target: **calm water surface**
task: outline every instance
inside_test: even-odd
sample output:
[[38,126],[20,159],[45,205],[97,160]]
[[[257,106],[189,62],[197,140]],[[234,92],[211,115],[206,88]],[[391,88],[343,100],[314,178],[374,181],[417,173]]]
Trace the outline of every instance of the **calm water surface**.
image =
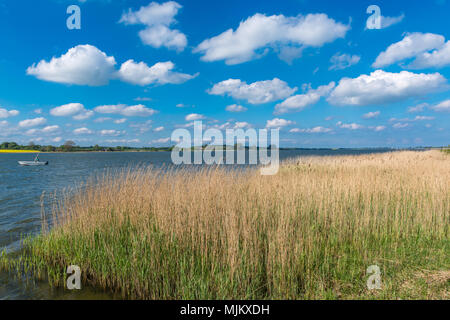
[[[171,164],[170,152],[126,152],[122,153],[84,153],[42,154],[40,157],[42,161],[49,161],[49,165],[42,167],[20,167],[16,161],[23,160],[33,160],[33,154],[0,154],[0,247],[16,254],[20,249],[20,239],[27,235],[39,233],[41,224],[40,213],[40,199],[43,192],[48,193],[75,186],[84,181],[90,176],[101,173],[106,169],[115,169],[126,168],[138,165],[152,165],[157,168]],[[58,289],[52,289],[45,283],[28,283],[16,280],[6,273],[0,273],[0,299],[110,299],[116,297],[95,289],[86,287],[76,292],[70,292]],[[387,150],[292,150],[280,151],[280,160],[298,156],[322,155],[355,154],[381,152]]]

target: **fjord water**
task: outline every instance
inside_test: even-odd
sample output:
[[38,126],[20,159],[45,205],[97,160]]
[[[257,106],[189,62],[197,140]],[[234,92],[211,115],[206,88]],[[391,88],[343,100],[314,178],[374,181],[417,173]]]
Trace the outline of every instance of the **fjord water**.
[[[171,166],[171,154],[167,152],[131,152],[109,153],[62,153],[42,154],[40,157],[42,161],[49,161],[49,166],[33,167],[22,167],[18,165],[18,160],[32,160],[33,155],[27,154],[0,154],[0,250],[5,249],[9,252],[15,253],[19,252],[21,240],[26,236],[35,234],[40,232],[41,222],[41,196],[43,192],[48,193],[77,186],[93,175],[100,174],[106,170],[128,168],[140,165],[151,165],[156,168]],[[35,283],[18,280],[8,274],[0,272],[0,299],[112,299],[113,295],[92,288],[86,287],[78,291],[69,291],[61,289],[52,289],[44,282]],[[280,150],[280,160],[295,157],[316,155],[320,156],[346,154],[358,154],[388,151],[381,149],[362,150],[340,149],[338,150]]]

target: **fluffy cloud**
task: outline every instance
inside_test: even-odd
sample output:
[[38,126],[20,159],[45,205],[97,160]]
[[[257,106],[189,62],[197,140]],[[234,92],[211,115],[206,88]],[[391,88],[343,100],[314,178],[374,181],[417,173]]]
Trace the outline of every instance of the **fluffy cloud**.
[[444,45],[445,38],[440,35],[429,33],[412,33],[406,35],[402,40],[389,46],[385,51],[379,54],[372,66],[375,68],[381,68],[416,56],[427,51],[439,48]]
[[48,121],[44,118],[42,117],[38,117],[40,118],[28,119],[24,120],[19,122],[19,127],[26,128],[30,127],[34,127],[42,125],[43,125]]
[[228,121],[224,123],[219,125],[220,124],[213,125],[212,127],[220,130],[235,129],[244,129],[252,127],[252,126],[250,123],[246,122],[235,122],[233,123],[229,121]]
[[438,68],[450,65],[450,41],[448,41],[441,47],[431,52],[424,52],[418,55],[414,61],[408,66],[411,68],[417,69],[430,68]]
[[277,118],[275,118],[271,120],[267,120],[266,127],[266,128],[270,129],[269,128],[281,129],[279,128],[287,126],[294,124],[295,122],[289,120]]
[[84,110],[84,111],[74,116],[73,117],[74,120],[85,120],[93,116],[94,114],[94,112],[90,110]]
[[107,84],[112,77],[115,71],[115,66],[116,62],[114,57],[109,57],[103,52],[91,45],[79,45],[70,49],[67,53],[58,58],[53,57],[50,62],[42,60],[36,65],[35,63],[27,69],[27,74],[35,76],[39,79],[52,82],[81,85],[98,86]]
[[354,130],[356,130],[364,128],[365,127],[361,125],[356,123],[348,123],[350,124],[343,123],[340,121],[335,124],[340,128]]
[[385,126],[379,125],[381,126],[377,126],[370,128],[377,132],[379,132],[385,130],[386,128]]
[[0,109],[0,119],[3,118],[8,118],[10,117],[19,115],[19,111],[17,110],[9,110],[1,108]]
[[436,119],[434,118],[436,117],[428,116],[416,116],[414,119],[414,121],[432,120]]
[[155,132],[159,132],[164,130],[164,128],[165,127],[162,126],[158,127],[152,130]]
[[121,143],[125,144],[132,143],[137,144],[135,143],[140,143],[140,140],[138,139],[109,139],[104,141],[111,143]]
[[84,105],[79,103],[72,103],[64,105],[51,109],[50,112],[51,115],[60,117],[64,116],[72,116],[77,114],[85,110]]
[[101,130],[100,133],[102,136],[120,136],[126,134],[126,131],[110,130]]
[[165,138],[162,138],[154,140],[152,140],[152,143],[159,143],[163,144],[168,142],[171,141],[171,138],[169,137]]
[[148,108],[141,104],[137,105],[129,106],[122,104],[116,105],[105,105],[96,107],[94,110],[99,113],[104,114],[118,114],[129,117],[144,117],[151,116],[157,112],[155,109]]
[[78,128],[74,130],[73,131],[74,134],[79,135],[89,135],[95,133],[89,129],[85,127],[81,127],[83,128]]
[[404,19],[405,15],[404,14],[400,14],[402,15],[395,17],[381,16],[381,29],[384,29],[389,27],[395,24],[399,23]]
[[58,83],[82,85],[99,86],[108,84],[111,79],[118,79],[133,84],[142,86],[156,83],[159,84],[179,84],[187,81],[197,76],[199,74],[191,75],[172,71],[175,66],[171,61],[163,62],[159,62],[150,67],[144,62],[136,62],[131,59],[123,63],[118,71],[115,68],[116,62],[114,57],[109,57],[103,52],[91,45],[79,45],[71,49],[65,54],[58,58],[53,57],[49,63],[43,60],[36,65],[34,64],[27,69],[27,74],[35,76],[39,79]]
[[205,118],[204,116],[200,114],[193,113],[188,115],[185,118],[186,121],[191,121],[200,120]]
[[362,117],[365,119],[369,119],[376,118],[380,115],[380,111],[376,111],[374,112],[369,112],[363,115]]
[[84,120],[89,118],[93,116],[94,112],[90,110],[86,110],[83,104],[77,103],[71,103],[56,107],[50,110],[50,114],[57,117],[66,117],[71,116],[76,120]]
[[429,106],[429,104],[427,103],[424,103],[414,106],[408,108],[408,112],[411,113],[420,112],[425,111],[423,110]]
[[290,112],[295,111],[299,111],[303,110],[307,106],[315,104],[319,101],[321,97],[329,94],[331,90],[335,87],[335,83],[331,81],[331,83],[327,85],[321,86],[317,89],[313,90],[314,89],[309,89],[307,93],[295,95],[288,98],[282,102],[276,105],[274,113],[277,114],[281,114]]
[[252,127],[250,126],[252,125],[247,122],[235,122],[235,124],[233,128],[236,129],[242,129]]
[[42,129],[41,132],[44,133],[48,134],[57,132],[58,130],[59,132],[60,127],[57,125],[53,125],[51,126],[47,126]]
[[450,112],[450,99],[448,99],[430,108],[433,109],[434,111],[443,112]]
[[187,44],[187,39],[185,35],[178,30],[170,29],[170,26],[176,23],[175,17],[182,6],[176,2],[171,1],[160,4],[152,1],[148,6],[142,6],[138,11],[128,10],[128,12],[123,14],[119,22],[128,25],[133,25],[138,24],[145,25],[146,29],[139,31],[139,37],[143,43],[156,48],[165,47],[169,49],[180,51],[184,50]]
[[42,129],[30,129],[25,132],[26,135],[36,135],[38,134],[51,135],[56,133],[59,132],[60,128],[58,125],[53,125],[51,126],[47,126]]
[[440,73],[426,74],[422,73],[418,74],[405,71],[398,73],[391,73],[380,70],[376,70],[369,75],[362,75],[356,78],[342,78],[337,86],[326,100],[334,105],[344,105],[357,106],[392,103],[414,97],[421,96],[447,88],[447,81]]
[[393,126],[393,128],[398,129],[405,128],[409,126],[409,124],[407,123],[395,123]]
[[117,124],[122,124],[126,122],[128,120],[125,118],[120,119],[114,120],[114,123]]
[[356,55],[343,54],[335,53],[337,54],[333,55],[331,59],[330,58],[331,65],[328,70],[341,70],[349,67],[356,64],[360,61],[360,56]]
[[164,25],[160,25],[149,28],[147,28],[139,32],[139,35],[143,43],[151,46],[156,48],[165,47],[179,51],[183,51],[187,44],[187,40],[185,35],[178,30],[173,30]]
[[233,112],[242,112],[247,111],[247,108],[244,107],[240,105],[235,104],[231,104],[233,105],[230,105],[226,107],[226,111]]
[[293,133],[297,133],[301,132],[304,133],[327,133],[332,131],[332,129],[319,126],[318,126],[316,127],[315,127],[307,129],[303,129],[295,128],[290,130],[289,132]]
[[132,128],[136,131],[137,131],[141,134],[143,134],[151,129],[152,121],[153,120],[148,120],[143,123],[135,123],[128,125]]
[[196,77],[197,75],[192,75],[171,71],[175,66],[171,61],[157,63],[150,68],[146,63],[142,62],[137,63],[133,60],[129,60],[122,64],[118,74],[121,80],[129,83],[143,86],[155,83],[160,84],[180,84]]
[[392,118],[388,120],[391,122],[397,121],[406,122],[422,121],[425,120],[434,120],[435,118],[436,117],[426,116],[416,116],[416,117],[411,119],[409,118],[402,118],[400,119],[396,118]]
[[215,84],[212,89],[208,90],[208,93],[214,95],[228,95],[236,99],[245,100],[252,104],[261,104],[283,99],[287,98],[295,92],[298,88],[290,88],[287,83],[275,77],[273,80],[260,81],[249,84],[238,79],[229,79]]
[[[254,59],[258,57],[271,47],[279,48],[282,55],[286,48],[293,48],[297,55],[301,52],[301,47],[320,47],[339,38],[344,38],[350,26],[337,22],[329,17],[325,14],[309,14],[305,16],[301,15],[293,17],[287,17],[283,15],[277,15],[267,16],[259,13],[242,21],[236,30],[230,29],[213,38],[207,39],[202,42],[193,51],[204,55],[200,58],[204,61],[212,61],[225,60],[226,64],[239,64]],[[289,55],[289,59],[293,59],[292,52]]]

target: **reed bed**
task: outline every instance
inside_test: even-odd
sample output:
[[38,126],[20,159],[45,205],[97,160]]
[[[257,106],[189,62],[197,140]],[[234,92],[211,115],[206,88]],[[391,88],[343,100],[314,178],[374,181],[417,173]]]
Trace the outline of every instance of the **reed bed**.
[[[450,212],[450,156],[438,151],[398,152],[366,155],[298,158],[283,162],[278,175],[262,177],[257,170],[236,171],[215,167],[198,170],[157,170],[142,167],[104,175],[57,199],[54,204],[51,221],[44,221],[42,234],[26,240],[24,254],[18,259],[12,259],[4,252],[0,260],[0,268],[24,272],[38,278],[45,278],[53,285],[66,285],[64,272],[68,265],[79,265],[82,271],[83,283],[105,288],[127,298],[150,299],[346,299],[379,298],[388,299],[449,298],[450,260],[449,226]],[[377,264],[381,270],[382,287],[378,290],[368,290],[366,268]]]

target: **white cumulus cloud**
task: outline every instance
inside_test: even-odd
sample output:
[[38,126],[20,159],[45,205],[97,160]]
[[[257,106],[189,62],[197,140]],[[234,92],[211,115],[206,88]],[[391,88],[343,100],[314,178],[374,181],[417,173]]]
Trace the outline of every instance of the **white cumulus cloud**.
[[[293,48],[296,55],[301,54],[301,48],[306,47],[320,47],[327,43],[332,42],[339,38],[344,38],[350,26],[337,22],[325,14],[316,14],[300,15],[292,17],[287,17],[283,15],[276,15],[268,16],[258,13],[241,22],[239,26],[236,30],[230,29],[214,37],[207,39],[202,42],[193,51],[204,55],[200,58],[204,61],[212,61],[225,60],[225,63],[230,65],[242,63],[257,58],[270,48],[279,48],[281,59],[288,49]],[[288,59],[292,60],[292,52],[288,52]]]
[[145,117],[154,115],[157,111],[153,109],[147,107],[141,104],[137,105],[129,106],[122,104],[118,104],[116,105],[107,105],[99,106],[94,109],[96,113],[107,114],[119,114],[128,117]]
[[295,95],[288,98],[282,102],[276,105],[274,113],[276,114],[280,114],[297,111],[297,112],[302,110],[308,106],[315,104],[319,101],[321,97],[329,94],[331,90],[335,87],[335,83],[331,82],[330,84],[318,87],[317,89],[309,89],[306,93],[302,94]]
[[359,106],[377,104],[383,104],[396,102],[410,98],[421,96],[447,88],[447,80],[439,73],[426,74],[422,73],[418,74],[405,71],[398,73],[391,73],[380,70],[376,70],[369,75],[361,75],[356,78],[342,78],[339,83],[326,100],[334,105],[340,105]]
[[165,47],[169,49],[180,51],[184,50],[187,44],[187,39],[185,35],[178,30],[169,28],[170,26],[176,23],[175,17],[182,6],[176,2],[172,1],[170,1],[160,4],[152,1],[148,6],[143,6],[138,10],[134,12],[131,8],[127,12],[123,14],[119,22],[128,25],[140,24],[147,27],[139,32],[139,37],[144,44],[149,45],[156,48]]
[[382,131],[386,129],[386,127],[382,125],[378,126],[372,127],[373,130],[377,132],[378,132]]
[[0,118],[7,118],[19,115],[20,112],[17,110],[9,110],[2,108],[0,108]]
[[106,130],[101,130],[100,133],[103,136],[120,136],[126,134],[126,131],[112,130],[113,129],[108,130],[104,129]]
[[408,110],[409,113],[421,112],[425,110],[424,109],[428,107],[430,105],[427,103],[421,103],[421,104],[414,106],[409,107]]
[[396,17],[382,16],[381,17],[381,29],[384,29],[389,27],[395,24],[399,23],[404,19],[405,15],[403,14],[400,15]]
[[353,65],[357,64],[360,60],[360,56],[356,55],[342,54],[336,53],[336,54],[332,56],[330,60],[331,64],[331,65],[328,70],[340,70],[345,69],[352,66]]
[[365,119],[369,119],[376,118],[380,115],[380,111],[376,111],[374,112],[369,112],[363,115],[362,117]]
[[418,55],[416,58],[408,67],[415,69],[433,68],[437,68],[444,67],[450,65],[450,39],[441,47],[437,49],[430,52],[424,52]]
[[407,123],[395,123],[393,126],[393,128],[398,129],[400,129],[408,127],[410,125]]
[[112,77],[115,71],[115,66],[116,62],[114,57],[109,57],[103,52],[91,45],[79,45],[69,49],[67,53],[58,58],[53,57],[50,62],[42,60],[38,64],[34,64],[27,69],[27,74],[35,76],[41,80],[60,83],[81,85],[98,86],[107,84]]
[[123,81],[133,84],[143,86],[155,83],[160,84],[178,84],[183,83],[191,79],[195,78],[197,74],[193,75],[171,71],[176,66],[171,62],[158,62],[150,68],[145,62],[140,62],[138,63],[133,60],[128,60],[122,64],[120,69],[118,72],[119,78]]
[[365,127],[361,125],[356,123],[343,123],[340,121],[335,124],[340,128],[354,130],[356,130],[364,128]]
[[275,118],[271,120],[267,120],[266,127],[266,128],[270,129],[268,128],[280,129],[280,128],[294,124],[295,122],[289,120],[277,118]]
[[185,118],[186,121],[191,121],[200,120],[205,118],[204,116],[200,114],[193,113],[188,115]]
[[327,133],[332,131],[332,129],[331,128],[327,128],[320,126],[316,126],[316,127],[305,129],[295,128],[290,130],[289,132],[294,133],[301,133],[299,132],[306,133]]
[[80,103],[69,103],[71,104],[67,104],[57,107],[56,107],[50,110],[50,114],[54,116],[62,117],[63,116],[72,116],[77,114],[85,110],[84,105]]
[[19,127],[26,128],[30,127],[34,127],[43,125],[48,121],[44,118],[42,117],[38,117],[40,118],[28,119],[24,120],[19,122]]
[[444,44],[445,39],[443,36],[431,33],[409,33],[402,40],[391,45],[383,52],[379,54],[372,66],[375,68],[381,68],[416,56],[424,52],[442,47]]
[[53,57],[50,62],[43,60],[27,69],[27,74],[35,76],[41,80],[67,84],[95,86],[107,85],[110,80],[117,79],[133,84],[142,86],[152,84],[180,84],[196,77],[198,74],[192,75],[172,71],[176,67],[171,61],[155,63],[151,68],[144,62],[136,62],[130,59],[122,64],[119,70],[115,69],[116,62],[114,57],[108,56],[103,52],[91,45],[79,45],[69,49],[67,53],[57,58]]
[[168,142],[171,141],[171,138],[169,137],[165,138],[162,138],[154,140],[152,140],[152,143],[158,143],[163,144]]
[[94,133],[93,131],[85,127],[81,127],[83,128],[78,128],[74,130],[73,131],[74,134],[79,135],[89,135]]
[[55,132],[59,131],[60,127],[57,125],[51,125],[53,126],[48,126],[44,127],[41,131],[43,132],[41,133],[47,133],[47,134],[51,133],[55,133]]
[[234,104],[230,105],[226,107],[226,111],[233,112],[242,112],[247,111],[247,108],[246,108],[241,105]]
[[79,103],[70,103],[68,104],[62,105],[54,108],[50,110],[50,114],[57,117],[65,117],[72,116],[74,120],[84,120],[89,118],[95,114],[92,110],[86,110],[83,104]]
[[440,103],[430,108],[433,110],[439,112],[450,112],[450,99],[443,101]]
[[261,104],[275,101],[287,98],[295,92],[298,88],[290,88],[287,83],[275,77],[273,80],[260,81],[249,84],[238,79],[229,79],[215,84],[212,89],[208,90],[208,93],[214,95],[228,95],[236,99],[245,100],[252,104]]

